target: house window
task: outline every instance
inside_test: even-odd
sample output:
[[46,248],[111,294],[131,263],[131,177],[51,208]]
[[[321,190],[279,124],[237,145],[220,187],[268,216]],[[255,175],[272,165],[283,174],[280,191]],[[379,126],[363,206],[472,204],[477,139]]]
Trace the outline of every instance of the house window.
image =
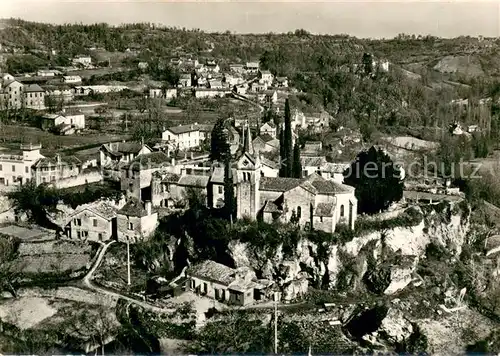
[[82,224],[82,222],[80,218],[78,218],[74,220],[75,225],[77,226],[81,226]]
[[133,183],[129,183],[129,190],[132,191],[133,191]]
[[12,165],[12,172],[15,172],[16,171],[15,167],[16,169],[15,165]]
[[320,218],[320,222],[323,222],[323,217],[321,216]]
[[81,238],[81,232],[79,231],[77,231],[77,237],[80,238]]
[[25,167],[25,173],[29,173],[29,167]]
[[0,171],[4,170],[3,169],[2,165],[0,163]]
[[98,233],[98,238],[101,242],[102,241],[103,237],[102,233]]
[[341,205],[340,210],[340,216],[343,217],[344,217],[344,212],[345,214],[344,209],[344,205]]
[[56,180],[55,176],[51,176],[50,180],[52,181],[50,182],[54,182]]
[[300,220],[301,216],[301,208],[299,205],[297,208],[297,216]]
[[97,219],[93,219],[93,226],[96,227],[97,227]]
[[129,222],[128,223],[128,230],[133,230],[134,228],[134,227],[133,223]]
[[88,237],[88,231],[82,231],[82,237]]
[[223,187],[222,186],[218,186],[218,193],[221,194],[223,193]]

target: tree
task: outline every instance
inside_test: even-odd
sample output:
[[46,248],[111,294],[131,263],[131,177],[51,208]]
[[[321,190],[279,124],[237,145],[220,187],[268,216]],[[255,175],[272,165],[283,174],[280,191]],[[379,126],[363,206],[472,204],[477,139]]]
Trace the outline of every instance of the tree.
[[271,351],[272,344],[269,329],[259,320],[252,320],[243,312],[231,312],[223,320],[206,323],[188,347],[190,353],[203,354],[233,354],[256,353],[267,353]]
[[226,162],[227,159],[230,158],[230,147],[227,136],[227,131],[225,125],[225,119],[221,118],[216,122],[212,131],[211,138],[211,143],[210,160],[215,161]]
[[400,173],[399,169],[395,167],[393,162],[389,156],[383,151],[372,146],[369,150],[359,153],[356,159],[348,169],[344,173],[344,180],[345,184],[350,185],[356,188],[355,193],[358,203],[358,212],[372,214],[377,213],[388,208],[392,202],[401,200],[403,193],[403,183],[400,177]]
[[302,176],[302,169],[300,155],[300,148],[298,142],[296,142],[294,146],[293,153],[293,158],[292,177],[295,178],[301,178]]
[[233,176],[232,177],[231,163],[230,156],[226,156],[226,159],[224,169],[224,207],[229,218],[232,222],[232,218],[236,210],[236,203],[234,191]]
[[279,176],[282,177],[286,177],[285,155],[284,133],[284,130],[280,127],[278,127],[279,134],[280,150],[280,157]]
[[373,62],[372,55],[368,53],[364,53],[363,56],[362,60],[363,64],[364,74],[367,76],[371,76],[373,73]]
[[289,101],[290,100],[286,99],[285,104],[284,122],[285,126],[284,131],[284,144],[285,148],[284,149],[285,157],[286,176],[291,177],[292,175],[293,157],[292,136],[291,117]]
[[53,227],[53,225],[48,218],[48,215],[58,212],[57,205],[60,198],[59,192],[55,189],[42,184],[37,186],[33,180],[23,185],[19,185],[16,190],[7,194],[8,198],[11,200],[14,210],[18,213],[23,213],[27,214],[29,220],[37,223],[43,226],[49,227]]

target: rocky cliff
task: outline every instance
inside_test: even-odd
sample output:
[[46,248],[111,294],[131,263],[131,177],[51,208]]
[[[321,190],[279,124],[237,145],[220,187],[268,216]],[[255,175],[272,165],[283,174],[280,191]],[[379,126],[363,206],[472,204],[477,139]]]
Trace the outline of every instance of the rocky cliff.
[[469,208],[464,204],[446,204],[446,206],[418,208],[422,218],[411,226],[396,226],[367,233],[360,233],[349,241],[325,242],[314,242],[302,236],[291,251],[284,252],[283,243],[274,248],[260,244],[243,242],[236,240],[229,243],[229,253],[237,267],[247,266],[253,268],[261,278],[273,279],[283,289],[285,301],[292,301],[305,294],[309,286],[320,287],[324,289],[335,289],[339,291],[358,289],[363,283],[376,292],[391,294],[401,290],[415,278],[414,272],[420,258],[425,254],[426,246],[431,242],[444,247],[456,255],[460,254],[469,226]]

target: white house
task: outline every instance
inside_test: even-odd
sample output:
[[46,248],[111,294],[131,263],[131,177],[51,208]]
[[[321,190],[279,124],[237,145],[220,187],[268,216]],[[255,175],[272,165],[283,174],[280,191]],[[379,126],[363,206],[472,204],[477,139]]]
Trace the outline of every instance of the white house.
[[259,62],[247,62],[245,66],[245,69],[247,73],[254,74],[258,73],[259,69]]
[[86,55],[81,55],[77,56],[72,59],[72,63],[73,65],[77,65],[79,64],[84,66],[85,67],[89,66],[92,64],[92,60],[90,56]]
[[166,129],[162,134],[162,140],[170,142],[176,145],[180,149],[187,149],[197,147],[202,143],[200,132],[200,125],[196,124],[174,126]]
[[267,122],[262,125],[259,130],[260,131],[260,135],[264,135],[267,134],[272,137],[275,138],[276,138],[277,130],[276,126],[272,123],[271,122]]
[[82,78],[80,76],[74,75],[76,76],[64,76],[62,77],[62,81],[65,83],[80,83],[82,82]]
[[260,81],[269,85],[272,84],[273,80],[273,76],[271,72],[268,70],[259,70],[259,79]]

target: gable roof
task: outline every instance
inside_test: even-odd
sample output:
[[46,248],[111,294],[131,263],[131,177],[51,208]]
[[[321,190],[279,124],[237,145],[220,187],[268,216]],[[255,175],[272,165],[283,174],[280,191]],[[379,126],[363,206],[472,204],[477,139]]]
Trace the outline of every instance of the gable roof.
[[279,167],[279,163],[276,162],[271,160],[264,157],[261,157],[261,164],[274,169],[278,169]]
[[260,190],[267,191],[283,192],[288,191],[300,185],[306,180],[302,179],[292,178],[274,177],[260,177]]
[[97,215],[98,215],[107,220],[110,220],[116,216],[118,210],[116,207],[105,201],[99,201],[89,204],[83,205],[77,208],[74,213],[68,216],[66,220],[68,222],[75,216],[87,210]]
[[142,170],[156,168],[171,165],[171,158],[165,153],[161,151],[157,151],[149,153],[140,155],[133,159],[125,168],[131,168],[135,170]]
[[276,129],[276,125],[272,122],[270,121],[265,123],[260,127],[261,131],[264,127],[265,128],[269,127],[271,129]]
[[173,126],[166,129],[167,130],[177,135],[180,134],[190,132],[199,131],[201,125],[199,125],[195,123],[196,124],[183,125]]
[[323,156],[301,156],[300,158],[302,167],[312,166],[316,167],[320,167],[327,163],[325,157]]
[[32,92],[45,92],[45,90],[41,88],[38,84],[28,84],[30,85],[25,85],[23,90],[27,93]]
[[118,214],[123,215],[137,217],[143,217],[148,215],[146,209],[145,211],[144,207],[140,201],[134,198],[131,198],[123,207],[123,208],[118,211]]
[[337,183],[333,181],[324,179],[324,178],[314,173],[314,174],[310,175],[307,179],[317,190],[318,194],[324,194],[328,195],[335,194],[343,194],[350,193],[354,191],[354,187],[342,184]]
[[109,153],[116,154],[118,153],[120,155],[126,153],[132,153],[137,154],[144,146],[147,147],[151,152],[152,150],[149,146],[141,144],[142,143],[136,142],[112,142],[107,144],[104,144],[100,147],[106,149]]
[[183,186],[194,187],[205,188],[207,185],[210,178],[209,176],[199,175],[182,175],[177,183],[178,185]]
[[58,157],[44,157],[39,159],[39,160],[32,166],[36,168],[47,167],[62,165],[60,166],[67,165],[69,166],[74,165],[78,165],[82,163],[80,159],[79,159],[75,156],[68,156],[64,157],[60,157],[60,161],[58,163]]
[[235,270],[229,267],[211,260],[207,260],[189,267],[186,272],[188,275],[195,276],[204,280],[217,282],[227,286],[234,281]]

